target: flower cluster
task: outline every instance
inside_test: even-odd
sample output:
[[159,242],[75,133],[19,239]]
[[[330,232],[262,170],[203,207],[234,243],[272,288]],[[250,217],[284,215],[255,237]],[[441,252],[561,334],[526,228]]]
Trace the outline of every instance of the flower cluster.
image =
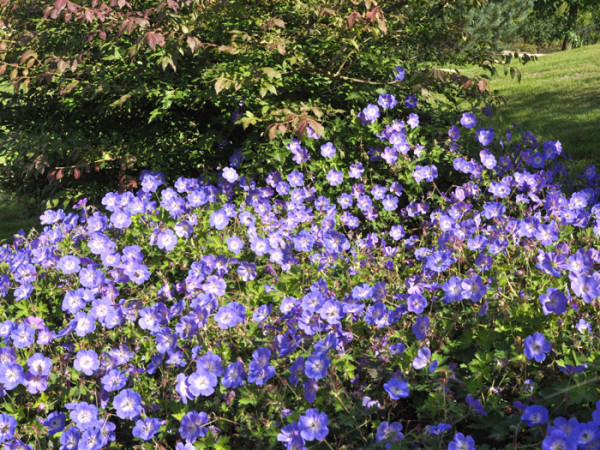
[[[296,449],[326,440],[330,447],[379,445],[387,448],[403,440],[425,448],[442,441],[450,448],[475,448],[475,441],[494,439],[480,429],[522,421],[527,428],[550,423],[543,438],[543,448],[589,448],[600,443],[600,401],[591,381],[597,374],[600,275],[598,177],[590,169],[571,192],[560,183],[564,173],[557,141],[539,144],[531,134],[498,136],[492,128],[478,128],[475,114],[467,113],[448,131],[448,148],[425,148],[419,139],[419,117],[413,111],[405,122],[387,116],[399,103],[388,93],[358,114],[377,142],[362,161],[345,161],[335,142],[322,143],[318,150],[293,138],[286,146],[295,165],[285,172],[270,172],[263,186],[241,174],[237,163],[225,168],[214,178],[179,178],[171,187],[160,173],[144,172],[138,192],[110,193],[102,199],[103,211],[83,204],[71,212],[47,210],[40,219],[45,228],[39,235],[17,235],[13,244],[0,246],[0,396],[12,399],[0,415],[0,442],[19,448],[102,448],[115,443],[129,447],[153,440],[171,448],[191,449],[197,440],[236,447],[281,445]],[[561,416],[550,418],[544,392],[567,385],[574,377],[590,390],[576,403],[566,405]],[[441,168],[456,171],[449,190],[442,192]],[[474,427],[461,423],[466,411],[475,411]],[[406,98],[405,107],[417,108],[416,98]],[[525,444],[540,442],[524,434]],[[397,67],[396,78],[401,81],[405,72]],[[322,139],[314,131],[308,139]]]

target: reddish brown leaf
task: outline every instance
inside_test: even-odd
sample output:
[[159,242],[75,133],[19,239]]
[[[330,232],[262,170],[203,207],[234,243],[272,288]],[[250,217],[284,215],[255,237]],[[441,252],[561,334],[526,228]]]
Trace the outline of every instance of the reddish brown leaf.
[[64,73],[66,69],[67,65],[66,61],[65,61],[61,59],[61,60],[58,61],[57,65],[57,69],[60,74]]
[[268,129],[268,134],[269,140],[273,140],[277,136],[277,132],[278,128],[276,123],[269,125],[267,129]]
[[87,23],[92,23],[94,19],[94,14],[92,10],[86,9],[84,12],[84,21],[89,22]]
[[26,50],[22,55],[20,59],[19,64],[22,65],[27,61],[32,58],[36,58],[37,57],[37,53],[36,52],[31,50]]
[[193,36],[189,35],[188,35],[186,39],[186,41],[191,51],[194,52],[201,45],[201,41],[197,38]]
[[56,12],[59,13],[66,7],[67,1],[68,0],[56,0],[54,7]]
[[347,22],[348,20],[348,28],[351,29],[352,29],[356,22],[357,21],[361,18],[359,13],[355,11],[353,11],[348,17]]
[[163,35],[159,33],[152,32],[148,32],[146,35],[146,39],[149,45],[152,50],[155,50],[157,45],[158,46],[163,47],[165,44],[165,39]]
[[478,83],[478,88],[481,93],[485,92],[485,91],[487,87],[487,83],[485,79],[480,79]]

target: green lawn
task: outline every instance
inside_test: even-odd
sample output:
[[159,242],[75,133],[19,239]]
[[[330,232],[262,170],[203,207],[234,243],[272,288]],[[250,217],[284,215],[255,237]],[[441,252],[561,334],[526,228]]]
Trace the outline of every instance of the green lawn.
[[[490,90],[496,90],[507,99],[506,105],[500,106],[490,124],[502,131],[510,126],[512,121],[524,129],[531,131],[542,140],[559,140],[563,145],[563,150],[572,155],[580,168],[588,164],[600,164],[600,44],[541,56],[536,61],[530,62],[523,66],[516,63],[522,74],[521,82],[504,75],[502,68],[490,81]],[[483,73],[480,68],[461,69],[461,73],[472,76]]]

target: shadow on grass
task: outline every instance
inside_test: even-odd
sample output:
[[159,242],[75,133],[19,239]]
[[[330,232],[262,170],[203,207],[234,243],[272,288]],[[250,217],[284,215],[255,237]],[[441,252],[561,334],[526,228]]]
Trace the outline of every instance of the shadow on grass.
[[[584,161],[588,164],[600,164],[600,105],[600,94],[596,93],[574,95],[567,93],[563,94],[555,92],[542,92],[537,94],[530,93],[524,94],[516,98],[511,97],[508,104],[498,109],[498,118],[494,122],[501,127],[510,126],[513,121],[524,131],[532,131],[540,141],[547,140],[559,140],[562,144],[564,152],[572,155],[574,159]],[[557,108],[556,104],[565,106]]]
[[12,242],[14,234],[22,229],[27,233],[33,228],[39,228],[39,210],[38,205],[35,201],[9,193],[0,191],[0,243]]

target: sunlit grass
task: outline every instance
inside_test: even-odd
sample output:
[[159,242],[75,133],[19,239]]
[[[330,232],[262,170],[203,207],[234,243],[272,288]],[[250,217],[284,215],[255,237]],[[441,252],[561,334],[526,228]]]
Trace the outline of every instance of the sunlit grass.
[[[562,144],[565,152],[572,155],[579,168],[589,164],[600,164],[600,44],[577,49],[545,55],[525,65],[514,65],[522,74],[521,82],[506,76],[501,68],[498,73],[490,78],[489,88],[506,98],[506,104],[498,107],[490,124],[501,130],[511,126],[512,121],[525,130],[530,130],[542,140],[559,140]],[[478,68],[461,69],[461,73],[471,76],[482,74],[482,69]]]

